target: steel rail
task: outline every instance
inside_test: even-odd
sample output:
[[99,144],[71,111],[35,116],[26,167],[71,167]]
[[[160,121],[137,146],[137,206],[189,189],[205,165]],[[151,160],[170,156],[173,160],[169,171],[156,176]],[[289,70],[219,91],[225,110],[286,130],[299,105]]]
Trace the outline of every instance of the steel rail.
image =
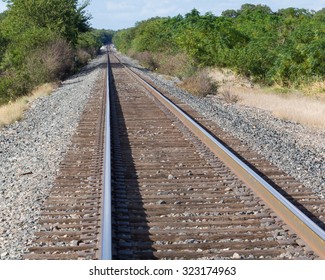
[[246,164],[229,150],[203,127],[189,116],[181,109],[157,90],[130,68],[121,63],[125,68],[129,70],[131,75],[139,80],[146,89],[150,92],[181,121],[193,133],[219,158],[248,186],[297,234],[320,258],[325,259],[325,231],[322,229],[275,189],[266,181]]
[[104,155],[104,160],[103,197],[102,223],[101,250],[101,260],[112,260],[112,228],[111,205],[111,139],[110,116],[110,77],[111,73],[110,68],[109,52],[109,48],[107,45],[107,71],[106,80],[107,84],[106,97],[105,127],[105,132]]

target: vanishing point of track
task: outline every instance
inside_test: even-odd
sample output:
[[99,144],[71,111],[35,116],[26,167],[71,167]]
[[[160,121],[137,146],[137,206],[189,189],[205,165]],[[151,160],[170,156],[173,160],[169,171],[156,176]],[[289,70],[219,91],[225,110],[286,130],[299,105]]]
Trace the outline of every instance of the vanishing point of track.
[[[100,77],[97,89],[92,95],[80,121],[78,128],[50,195],[44,205],[39,223],[39,231],[25,258],[30,259],[238,259],[310,259],[325,258],[324,239],[325,203],[301,184],[272,165],[256,153],[251,151],[240,141],[228,135],[212,122],[207,120],[185,104],[174,98],[167,92],[163,92],[165,97],[159,97],[154,89],[143,81],[139,82],[139,77],[124,65],[111,52],[110,57],[111,74]],[[202,128],[196,128],[196,120],[213,136],[203,136]],[[219,143],[224,143],[231,152],[220,151]],[[171,101],[178,105],[180,109],[164,107]],[[105,99],[110,99],[111,103],[108,107],[105,121]],[[280,193],[285,197],[280,201],[276,200]],[[184,110],[188,116],[177,116]],[[293,212],[297,212],[300,218],[294,217]]]

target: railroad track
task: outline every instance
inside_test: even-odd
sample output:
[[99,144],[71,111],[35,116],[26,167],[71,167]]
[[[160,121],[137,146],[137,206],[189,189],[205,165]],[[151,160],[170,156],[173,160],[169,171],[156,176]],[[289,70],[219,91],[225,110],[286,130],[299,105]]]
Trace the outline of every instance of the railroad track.
[[35,238],[29,249],[29,252],[23,257],[26,259],[56,259],[60,260],[69,259],[98,259],[101,255],[101,236],[103,192],[104,127],[105,119],[105,98],[104,90],[106,86],[105,74],[98,79],[98,85],[89,100],[80,120],[78,127],[67,152],[65,159],[60,165],[60,170],[50,194],[43,206],[40,220],[39,221],[39,231],[35,233]]
[[[111,154],[107,152],[105,157],[112,165],[106,164],[105,170],[112,170],[112,175],[103,177],[104,139],[104,117],[103,108],[105,79],[103,78],[97,93],[93,95],[81,121],[71,149],[61,167],[61,174],[58,178],[50,196],[45,204],[40,222],[41,226],[26,258],[31,259],[203,259],[310,259],[325,258],[324,239],[325,202],[321,200],[301,184],[282,172],[212,123],[187,106],[165,92],[166,99],[159,96],[153,88],[124,66],[115,56],[111,53],[111,85],[110,89],[111,107]],[[202,136],[203,132],[195,126],[193,120],[197,120],[243,161],[245,168],[239,166],[238,160],[229,164],[229,153],[220,151],[212,137]],[[275,192],[260,187],[260,182],[265,180],[267,186],[276,189],[275,197],[280,193],[286,198],[279,202],[269,193]],[[107,194],[106,200],[112,200],[112,215],[103,215],[105,207],[103,193]],[[179,116],[179,109],[164,107],[171,100],[191,117]],[[113,189],[103,190],[103,181]],[[296,219],[291,212],[297,212],[301,217]],[[244,175],[249,166],[251,175]],[[101,230],[104,219],[106,229]],[[291,202],[289,206],[282,207],[287,204],[287,200]]]

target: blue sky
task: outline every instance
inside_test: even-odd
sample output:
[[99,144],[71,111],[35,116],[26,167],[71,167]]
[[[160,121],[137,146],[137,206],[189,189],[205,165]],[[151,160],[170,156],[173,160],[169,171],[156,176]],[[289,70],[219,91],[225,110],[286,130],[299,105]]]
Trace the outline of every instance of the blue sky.
[[[274,11],[283,8],[291,7],[302,8],[313,10],[319,10],[325,7],[325,0],[312,1],[310,0],[298,0],[294,1],[290,0],[282,0],[278,1],[274,0],[267,1],[243,0],[162,0],[158,1],[152,0],[137,0],[133,1],[129,0],[92,0],[88,10],[93,16],[91,23],[94,28],[100,28],[117,30],[120,29],[134,26],[135,22],[158,16],[174,16],[179,14],[183,15],[194,8],[198,9],[203,14],[210,11],[216,15],[220,15],[223,10],[230,9],[239,9],[241,5],[246,3],[255,4],[262,4],[267,5]],[[0,0],[0,12],[5,9],[5,4]]]

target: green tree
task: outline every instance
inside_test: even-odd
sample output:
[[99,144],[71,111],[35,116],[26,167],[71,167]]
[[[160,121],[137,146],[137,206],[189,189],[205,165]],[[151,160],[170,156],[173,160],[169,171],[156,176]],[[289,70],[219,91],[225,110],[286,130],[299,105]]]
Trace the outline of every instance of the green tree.
[[164,42],[165,42],[164,34],[163,25],[166,19],[160,18],[153,18],[148,20],[137,23],[136,28],[135,37],[132,43],[132,48],[135,50],[140,52],[147,51],[157,52],[165,48]]
[[[270,77],[275,82],[286,86],[291,85],[297,85],[310,82],[319,79],[324,79],[325,75],[325,70],[323,66],[323,61],[325,61],[325,23],[317,17],[311,17],[301,13],[295,14],[294,10],[290,9],[290,15],[286,15],[283,19],[283,23],[280,36],[284,38],[281,42],[279,54],[275,60],[272,68],[270,71]],[[288,16],[291,20],[288,26]]]
[[88,21],[91,17],[85,13],[85,9],[88,4],[88,0],[79,5],[77,0],[8,0],[2,0],[8,4],[8,9],[6,17],[3,22],[2,26],[5,36],[12,40],[17,41],[22,33],[30,30],[39,28],[43,29],[47,29],[61,36],[74,45],[77,41],[78,33],[87,31],[89,27]]
[[95,30],[96,35],[100,38],[100,40],[104,46],[105,45],[112,43],[112,39],[115,33],[115,31],[111,30],[106,30],[103,29],[99,30]]
[[239,14],[236,10],[231,9],[223,11],[221,15],[224,17],[229,18],[236,18]]
[[133,40],[135,39],[135,34],[136,28],[128,28],[130,29],[125,29],[118,31],[120,32],[115,33],[113,39],[114,43],[120,51],[126,53],[130,50],[131,50]]
[[96,55],[99,49],[102,45],[101,39],[99,35],[95,30],[87,32],[86,32],[79,35],[78,42],[77,46],[78,46],[79,49],[82,49],[90,54],[92,57]]
[[218,66],[230,68],[241,74],[248,76],[262,83],[270,84],[275,83],[286,86],[298,85],[318,80],[324,80],[325,74],[324,62],[325,58],[325,14],[324,9],[317,12],[304,9],[288,8],[274,12],[266,5],[243,4],[239,10],[228,10],[223,12],[222,16],[218,17],[209,12],[202,16],[195,8],[183,17],[179,15],[172,18],[155,18],[140,22],[135,27],[119,31],[114,36],[114,42],[121,52],[146,52],[147,57],[159,57],[159,61],[165,60],[158,56],[162,53],[168,57],[181,54],[190,59],[194,67]]
[[[7,41],[4,36],[2,31],[1,26],[2,22],[6,15],[6,13],[4,12],[2,13],[0,13],[0,65],[1,67],[1,62],[4,54],[6,50],[7,45]],[[0,66],[0,70],[1,72],[1,68]]]
[[0,22],[0,64],[1,74],[0,87],[0,97],[4,100],[9,100],[21,95],[25,94],[40,83],[51,81],[51,80],[61,78],[72,69],[73,56],[72,49],[76,47],[78,40],[78,36],[89,29],[88,21],[90,17],[86,12],[88,1],[80,3],[76,0],[5,0],[8,8]]

